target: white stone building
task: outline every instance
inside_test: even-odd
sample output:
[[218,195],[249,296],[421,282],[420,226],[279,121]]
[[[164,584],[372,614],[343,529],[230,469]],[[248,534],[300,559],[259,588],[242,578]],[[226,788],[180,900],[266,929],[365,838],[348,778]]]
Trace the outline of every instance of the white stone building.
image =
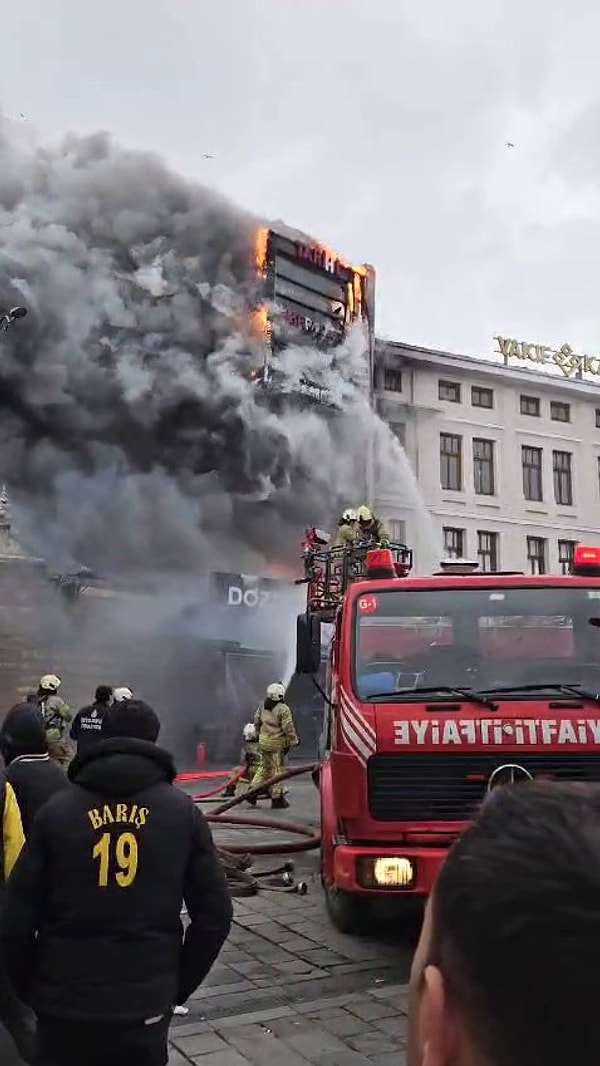
[[[518,570],[526,573],[565,572],[576,544],[600,545],[600,376],[568,377],[557,368],[555,352],[529,346],[516,366],[511,361],[518,349],[496,363],[397,343],[379,345],[375,375],[375,403],[402,442],[421,495],[410,486],[410,471],[399,470],[398,483],[376,483],[374,506],[391,524],[392,535],[415,547],[417,569],[430,568],[431,540],[435,540],[433,555],[477,558],[484,570]],[[599,373],[594,360],[588,360],[585,370]]]

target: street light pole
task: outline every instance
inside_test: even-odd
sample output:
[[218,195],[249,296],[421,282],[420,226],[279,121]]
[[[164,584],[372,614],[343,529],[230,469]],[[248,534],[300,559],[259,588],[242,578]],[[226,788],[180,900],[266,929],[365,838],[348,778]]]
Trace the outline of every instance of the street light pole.
[[0,331],[6,332],[13,324],[14,322],[27,316],[28,312],[26,307],[20,306],[15,306],[10,311],[0,314]]

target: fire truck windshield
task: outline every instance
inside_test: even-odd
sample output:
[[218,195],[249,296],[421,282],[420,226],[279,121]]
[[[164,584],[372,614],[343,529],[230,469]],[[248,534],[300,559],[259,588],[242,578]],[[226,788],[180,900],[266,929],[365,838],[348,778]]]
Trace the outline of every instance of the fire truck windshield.
[[507,698],[539,698],[540,688],[573,685],[596,692],[600,692],[600,587],[486,587],[474,588],[384,589],[359,598],[355,607],[354,686],[359,699],[390,697],[395,700],[408,700],[417,689],[447,688],[441,699],[456,699],[453,687],[483,691],[509,690]]

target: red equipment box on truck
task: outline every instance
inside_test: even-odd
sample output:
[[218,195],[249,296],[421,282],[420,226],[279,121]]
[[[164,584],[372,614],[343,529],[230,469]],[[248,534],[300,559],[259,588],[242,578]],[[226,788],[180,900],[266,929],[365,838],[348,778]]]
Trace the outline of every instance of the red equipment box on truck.
[[304,554],[308,592],[307,612],[298,618],[297,671],[312,674],[320,663],[322,622],[334,626],[329,650],[325,742],[319,777],[322,843],[321,870],[328,911],[335,926],[346,932],[360,931],[372,900],[390,895],[405,909],[428,896],[449,848],[493,788],[539,777],[600,782],[600,549],[578,548],[570,576],[477,573],[476,565],[456,562],[431,577],[409,577],[410,551],[398,544],[386,550],[316,549]]

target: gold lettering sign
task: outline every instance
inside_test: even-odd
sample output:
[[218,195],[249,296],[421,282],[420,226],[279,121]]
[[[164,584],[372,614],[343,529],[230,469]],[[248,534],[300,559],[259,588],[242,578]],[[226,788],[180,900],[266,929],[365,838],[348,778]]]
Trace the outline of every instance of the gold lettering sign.
[[586,374],[600,377],[600,358],[583,354],[576,354],[568,344],[563,345],[558,349],[553,349],[547,346],[536,344],[496,335],[494,339],[497,344],[495,351],[502,355],[506,365],[512,358],[532,362],[540,366],[554,365],[560,369],[566,378],[581,377]]

